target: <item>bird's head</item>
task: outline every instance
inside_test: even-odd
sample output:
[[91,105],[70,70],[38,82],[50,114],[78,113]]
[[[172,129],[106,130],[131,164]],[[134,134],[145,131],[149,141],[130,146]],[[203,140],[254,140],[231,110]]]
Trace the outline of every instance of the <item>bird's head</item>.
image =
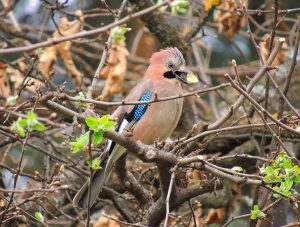
[[186,84],[197,83],[199,82],[198,78],[195,75],[191,70],[187,69],[184,58],[181,52],[176,48],[170,48],[164,49],[158,52],[154,53],[150,59],[150,64],[145,76],[146,78],[155,79],[176,79]]

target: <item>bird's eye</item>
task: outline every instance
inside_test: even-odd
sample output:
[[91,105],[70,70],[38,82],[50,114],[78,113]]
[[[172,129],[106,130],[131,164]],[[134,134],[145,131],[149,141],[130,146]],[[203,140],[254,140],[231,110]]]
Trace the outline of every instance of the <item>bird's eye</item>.
[[175,66],[171,63],[168,63],[168,68],[170,68],[170,69],[174,67]]

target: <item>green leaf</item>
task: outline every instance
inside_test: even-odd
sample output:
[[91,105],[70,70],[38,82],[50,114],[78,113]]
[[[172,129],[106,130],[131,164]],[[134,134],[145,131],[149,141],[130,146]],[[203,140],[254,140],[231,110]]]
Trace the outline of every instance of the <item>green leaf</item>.
[[280,182],[282,181],[280,177],[269,174],[263,177],[263,181],[266,183],[273,183]]
[[37,116],[34,112],[30,111],[29,111],[27,115],[27,117],[29,121],[33,121],[37,120]]
[[279,161],[277,160],[275,160],[273,164],[273,168],[274,166],[275,168],[279,167]]
[[18,124],[23,127],[26,127],[27,125],[27,120],[22,118],[19,118],[18,120]]
[[44,217],[41,212],[37,211],[36,210],[35,214],[34,214],[36,219],[43,223],[44,223]]
[[258,218],[260,219],[265,218],[266,214],[264,212],[260,211],[259,211],[257,215],[257,219]]
[[25,119],[19,118],[18,119],[18,120],[13,122],[12,127],[11,125],[11,130],[18,134],[21,137],[25,137],[26,133],[25,128],[27,124],[27,121]]
[[[283,182],[280,185],[280,187],[276,186],[273,187],[273,189],[282,193],[288,196],[292,195],[291,194],[290,189],[291,189],[293,185],[293,181],[291,180],[287,180]],[[278,194],[274,193],[273,196],[276,198],[281,198],[282,196]]]
[[102,130],[106,131],[110,131],[111,130],[116,126],[117,122],[110,120],[110,116],[109,115],[106,115],[102,116],[99,120],[100,124],[103,126],[102,129]]
[[121,41],[125,41],[126,40],[125,33],[128,31],[126,30],[131,30],[123,26],[122,27],[116,26],[118,27],[114,27],[111,31],[112,37],[113,42]]
[[89,139],[89,135],[90,131],[88,131],[84,134],[80,135],[80,137],[77,137],[75,142],[69,142],[70,146],[71,144],[71,149],[73,153],[76,153],[82,150],[84,150],[84,148],[88,145]]
[[265,174],[273,174],[274,170],[271,166],[267,166],[264,171]]
[[273,182],[275,183],[282,182],[282,179],[278,176],[273,176]]
[[92,117],[89,117],[85,119],[85,121],[87,125],[92,131],[97,132],[99,131],[99,128],[100,124],[98,120],[96,118]]
[[46,127],[43,125],[45,124],[43,124],[39,122],[34,125],[34,130],[41,131],[41,132],[46,130]]
[[282,191],[283,192],[289,191],[292,187],[293,185],[293,181],[288,179],[287,180],[281,183],[280,188]]
[[297,171],[298,174],[300,174],[300,167],[298,165],[294,165],[296,166],[293,166],[293,170]]
[[274,176],[278,176],[279,172],[281,168],[276,168],[274,169],[273,170],[273,174]]
[[105,115],[98,119],[97,119],[93,117],[89,117],[85,119],[85,121],[87,125],[92,131],[96,132],[105,131],[109,131],[113,129],[116,125],[117,123],[114,121],[112,121],[108,118],[111,116],[107,115]]
[[182,8],[186,8],[189,7],[189,2],[187,1],[180,1],[178,4],[178,6]]
[[37,120],[37,115],[31,111],[27,113],[27,119],[19,118],[18,119],[18,120],[13,122],[11,129],[12,131],[16,132],[19,136],[24,137],[25,137],[26,132],[26,128],[29,131],[37,130],[38,131],[45,131],[46,129],[46,127],[41,123]]
[[99,165],[101,164],[99,159],[94,159],[93,161],[89,160],[87,162],[88,166],[94,170],[99,170],[103,168]]
[[273,197],[277,199],[282,197],[281,196],[281,195],[275,193],[274,192]]
[[[275,193],[272,195],[276,198],[281,198],[281,195]],[[273,189],[280,192],[281,191],[279,187],[278,186],[274,186]]]
[[171,10],[171,14],[173,15],[177,15],[177,12],[176,7],[172,7]]
[[177,11],[181,14],[186,14],[187,13],[187,9],[183,8],[178,8]]
[[99,144],[102,142],[103,138],[103,132],[94,132],[94,136],[93,140],[94,144],[98,145]]
[[283,165],[282,164],[286,159],[285,154],[284,153],[280,153],[277,158],[278,159],[276,159],[279,164],[279,165]]
[[280,159],[284,159],[285,157],[285,153],[282,152],[278,154],[278,158]]
[[272,183],[273,182],[273,178],[272,175],[267,175],[263,177],[263,181],[266,183]]
[[297,176],[292,180],[296,183],[300,183],[300,175]]
[[29,111],[27,115],[27,126],[29,131],[32,131],[33,130],[35,125],[39,122],[37,120],[37,116],[34,112],[30,111]]
[[292,168],[292,160],[290,159],[286,159],[283,164],[283,167],[288,169],[291,168]]
[[185,0],[174,0],[173,2],[172,0],[171,7],[171,12],[173,15],[177,15],[179,13],[184,14],[186,13],[189,6],[189,1]]
[[15,106],[16,105],[16,101],[18,97],[19,96],[9,96],[6,101],[6,105],[9,106]]
[[251,210],[251,214],[250,219],[254,220],[258,218],[259,219],[264,218],[266,216],[264,212],[263,212],[259,209],[258,205],[254,205],[253,210]]

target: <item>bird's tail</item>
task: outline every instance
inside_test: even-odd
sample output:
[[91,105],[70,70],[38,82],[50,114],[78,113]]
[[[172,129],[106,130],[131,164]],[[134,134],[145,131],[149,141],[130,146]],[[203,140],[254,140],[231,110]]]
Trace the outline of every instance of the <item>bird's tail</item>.
[[[126,149],[123,147],[117,144],[116,143],[111,154],[108,159],[106,158],[101,164],[102,169],[96,171],[92,178],[91,188],[90,203],[90,207],[93,205],[98,196],[102,189],[102,188],[109,176],[112,171],[115,162],[125,153]],[[75,196],[73,200],[73,206],[76,207],[80,207],[86,209],[87,209],[88,205],[88,190],[90,183],[89,179],[80,189]]]

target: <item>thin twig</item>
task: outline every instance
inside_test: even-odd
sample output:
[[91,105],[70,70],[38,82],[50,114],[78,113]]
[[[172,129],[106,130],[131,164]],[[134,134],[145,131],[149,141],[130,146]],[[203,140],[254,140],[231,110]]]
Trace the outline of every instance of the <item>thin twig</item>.
[[[247,93],[250,93],[258,81],[264,74],[268,69],[268,66],[271,65],[278,53],[285,40],[286,39],[280,37],[279,42],[276,43],[274,48],[270,56],[266,62],[262,67],[251,80],[246,89]],[[233,114],[243,103],[245,99],[245,97],[244,96],[240,96],[237,101],[233,104],[231,110],[229,111],[212,124],[208,126],[209,130],[218,128],[219,127],[223,125]]]
[[167,1],[163,1],[162,3],[158,4],[155,5],[143,10],[125,17],[117,22],[112,23],[103,27],[95,29],[88,31],[84,31],[76,33],[72,35],[62,37],[30,45],[22,47],[11,48],[3,49],[0,50],[0,54],[9,54],[23,52],[28,52],[34,50],[38,48],[46,47],[58,44],[59,43],[71,40],[77,39],[94,35],[105,32],[114,27],[119,26],[128,22],[128,21],[141,16],[149,13],[156,10],[165,5],[169,2]]
[[167,227],[168,225],[168,220],[170,209],[170,203],[169,205],[172,189],[175,177],[176,169],[177,171],[177,167],[176,165],[172,171],[172,174],[171,175],[169,187],[166,199],[166,214],[164,223],[164,227]]
[[42,189],[44,188],[38,189],[40,188],[23,189],[8,189],[0,188],[0,192],[7,193],[18,193],[37,192],[46,193],[51,192],[55,192],[59,190],[64,190],[69,188],[69,186],[67,185],[63,185],[61,186],[60,186],[56,188],[48,188]]
[[281,140],[279,136],[275,133],[267,123],[265,118],[263,117],[266,116],[280,127],[284,128],[297,134],[299,134],[298,131],[291,128],[274,118],[271,114],[260,106],[248,93],[235,84],[234,80],[228,75],[227,76],[227,77],[230,81],[233,87],[237,90],[251,102],[263,121],[265,125],[272,134],[276,139],[285,151],[290,157],[294,157],[293,156],[288,150]]
[[194,227],[197,227],[197,223],[195,214],[191,203],[191,200],[188,201],[191,212],[192,218],[193,216]]
[[182,98],[195,95],[217,90],[226,87],[230,85],[229,83],[225,83],[217,86],[206,88],[201,89],[194,91],[181,94],[167,97],[165,97],[154,99],[147,101],[138,101],[128,102],[124,101],[118,102],[114,102],[98,101],[93,99],[89,99],[73,97],[66,95],[62,95],[62,98],[66,97],[65,98],[71,101],[86,103],[92,103],[96,105],[107,106],[114,106],[129,105],[148,104],[154,103],[157,102],[166,101],[175,99]]
[[[94,170],[93,169],[91,165],[90,168],[90,173],[89,180],[88,195],[87,212],[87,216],[86,227],[89,227],[90,219],[90,211],[91,197],[92,183]],[[92,138],[93,134],[91,130],[89,133],[88,151],[89,157],[89,161],[91,162],[93,161],[92,152],[91,145],[92,147]]]
[[279,119],[282,117],[284,108],[284,102],[283,97],[284,96],[285,98],[289,90],[291,80],[295,67],[297,63],[297,59],[299,46],[300,40],[300,16],[298,16],[298,29],[296,41],[293,54],[292,62],[285,82],[283,91],[283,95],[281,98],[280,96],[279,103],[278,117]]
[[[111,33],[105,45],[104,51],[103,51],[100,62],[95,73],[91,84],[88,89],[87,96],[86,94],[87,98],[92,98],[92,94],[95,88],[97,82],[100,76],[100,73],[105,63],[106,59],[108,55],[108,52],[112,44],[113,36]],[[123,11],[124,11],[128,0],[123,0],[123,1],[120,8],[119,9],[117,15],[116,15],[114,23],[117,23],[119,20]],[[104,0],[101,2],[106,4]]]
[[[270,55],[272,50],[275,37],[276,33],[276,27],[278,15],[278,0],[274,0],[274,15],[273,28],[271,34],[270,42],[269,45],[268,54]],[[265,87],[265,97],[264,102],[265,100],[264,106],[264,108],[267,112],[268,110],[269,98],[269,93],[270,85],[269,87],[270,80],[269,71],[267,71],[268,77],[266,78]],[[266,140],[266,136],[267,130],[264,130],[263,136],[261,142],[261,151],[264,152],[265,150]],[[266,114],[264,112],[263,115],[264,120],[268,119],[267,118]],[[261,58],[262,63],[263,62],[263,58]],[[262,56],[260,55],[259,55],[260,57]],[[255,42],[254,39],[253,41]]]

